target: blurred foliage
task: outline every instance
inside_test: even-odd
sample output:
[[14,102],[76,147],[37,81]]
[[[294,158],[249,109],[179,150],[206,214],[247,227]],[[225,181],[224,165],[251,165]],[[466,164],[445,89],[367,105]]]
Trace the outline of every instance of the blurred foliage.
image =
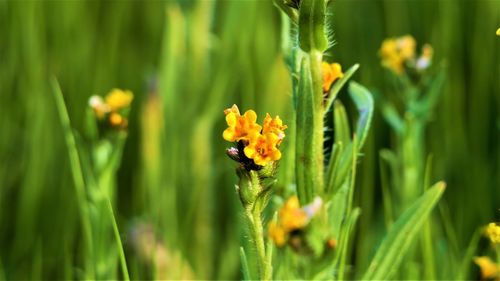
[[[236,181],[233,165],[224,153],[226,146],[221,136],[224,125],[223,109],[237,102],[241,108],[278,114],[286,121],[291,115],[291,83],[281,50],[283,40],[281,16],[271,1],[0,1],[0,204],[0,279],[64,279],[81,278],[85,260],[79,211],[67,150],[49,80],[55,76],[59,82],[76,136],[85,142],[87,102],[90,95],[103,95],[115,87],[131,90],[135,95],[129,119],[129,131],[117,177],[114,204],[115,215],[125,248],[131,279],[155,277],[134,246],[138,233],[145,233],[167,257],[184,278],[215,279],[240,278],[239,246],[248,240],[240,224],[241,210],[234,188]],[[439,206],[437,229],[444,234],[435,251],[440,258],[451,252],[456,257],[465,256],[475,230],[491,221],[500,220],[500,65],[500,38],[494,35],[500,21],[500,4],[496,1],[399,1],[387,0],[359,1],[337,0],[331,7],[337,45],[327,50],[327,58],[347,65],[361,64],[354,78],[381,96],[393,91],[381,66],[377,53],[383,38],[411,34],[420,42],[433,44],[436,61],[446,64],[446,79],[443,93],[429,124],[426,137],[427,153],[432,154],[431,182],[443,178],[448,187]],[[357,174],[356,205],[361,207],[351,262],[356,268],[367,268],[385,230],[378,158],[380,148],[390,148],[396,140],[377,110]],[[434,261],[445,273],[456,273],[462,261],[439,258]],[[293,174],[282,172],[275,192],[282,195],[293,180]],[[281,166],[286,166],[294,156],[285,152]],[[120,278],[119,268],[107,278]],[[338,95],[348,105],[346,92]],[[479,243],[479,251],[487,247],[486,243]],[[473,268],[472,261],[461,266]],[[346,108],[355,113],[353,104]]]

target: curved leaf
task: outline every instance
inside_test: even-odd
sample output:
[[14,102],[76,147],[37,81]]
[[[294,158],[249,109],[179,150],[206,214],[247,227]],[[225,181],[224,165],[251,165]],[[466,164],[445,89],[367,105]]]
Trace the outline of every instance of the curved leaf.
[[411,207],[407,209],[393,225],[380,246],[367,271],[362,278],[364,280],[388,280],[399,267],[400,263],[434,207],[436,205],[445,189],[445,182],[438,182],[421,196]]

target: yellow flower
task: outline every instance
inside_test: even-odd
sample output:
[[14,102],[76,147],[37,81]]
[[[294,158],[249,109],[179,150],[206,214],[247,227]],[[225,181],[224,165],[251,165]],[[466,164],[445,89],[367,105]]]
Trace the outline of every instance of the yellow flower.
[[311,219],[318,211],[322,205],[322,201],[320,197],[315,198],[313,202],[301,208],[298,197],[294,195],[290,197],[280,209],[279,208],[277,222],[275,221],[270,222],[268,226],[269,236],[275,243],[278,246],[283,246],[289,238],[289,234],[294,231],[304,229],[309,223]]
[[284,131],[287,127],[287,126],[283,124],[282,120],[277,115],[274,119],[268,114],[266,114],[263,125],[263,134],[272,133],[276,134],[280,140],[281,141],[285,136]]
[[275,221],[271,221],[268,226],[268,234],[269,236],[279,248],[286,244],[286,237],[287,233],[285,231],[282,227],[277,225]]
[[326,62],[322,62],[323,85],[323,92],[326,92],[325,93],[329,91],[332,84],[338,79],[343,77],[344,75],[342,71],[341,65],[338,63],[334,63],[330,64]]
[[401,56],[403,60],[407,60],[412,59],[415,57],[416,42],[414,38],[413,37],[409,35],[404,35],[406,36],[401,37],[396,40],[398,49]]
[[241,116],[238,108],[235,104],[230,108],[225,110],[226,118],[227,125],[229,126],[223,133],[223,138],[227,141],[233,142],[243,140],[248,142],[259,134],[261,130],[261,126],[256,123],[257,119],[257,114],[252,110],[247,110],[243,116]]
[[379,51],[379,55],[381,56],[383,65],[398,74],[404,73],[404,65],[406,61],[413,60],[415,59],[416,42],[414,38],[410,35],[406,35],[398,38],[390,38],[383,41],[381,47]]
[[105,98],[105,100],[106,104],[110,107],[111,111],[118,111],[130,105],[133,99],[133,95],[132,92],[128,91],[124,91],[119,89],[112,89]]
[[272,133],[268,133],[264,134],[259,134],[252,138],[248,145],[244,149],[244,154],[249,158],[254,160],[255,164],[262,166],[266,166],[269,162],[279,160],[281,157],[281,153],[277,147],[278,143],[280,140],[276,134]]
[[286,232],[291,232],[291,231],[304,228],[308,223],[310,218],[306,212],[301,208],[300,209],[299,201],[297,196],[293,196],[288,199],[284,205],[279,211],[278,215],[280,223],[283,228]]
[[500,226],[495,223],[491,222],[493,223],[489,223],[486,229],[486,234],[489,238],[493,244],[500,244]]
[[482,280],[492,279],[496,280],[500,280],[496,278],[500,278],[499,273],[500,273],[498,267],[490,258],[485,256],[480,256],[482,257],[476,257],[474,258],[474,262],[479,266],[481,273]]
[[392,70],[397,73],[402,73],[404,69],[403,66],[404,61],[398,50],[398,45],[395,39],[385,39],[382,43],[379,53],[382,59],[382,64],[386,67]]
[[498,28],[496,32],[496,35],[499,36],[500,36],[500,28]]

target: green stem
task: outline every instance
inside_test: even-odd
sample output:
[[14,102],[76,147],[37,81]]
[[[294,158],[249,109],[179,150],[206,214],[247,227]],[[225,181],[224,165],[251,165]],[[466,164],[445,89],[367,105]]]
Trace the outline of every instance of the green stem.
[[107,205],[110,218],[113,228],[113,230],[118,249],[119,254],[120,264],[124,280],[125,280],[129,281],[130,279],[127,267],[127,265],[124,252],[123,247],[118,228],[114,214],[113,210],[112,205],[108,196],[106,196]]
[[265,248],[264,239],[263,227],[261,217],[261,213],[260,208],[255,208],[252,210],[247,210],[246,215],[250,223],[250,229],[252,237],[253,242],[257,252],[259,269],[259,275],[261,280],[271,280],[272,269],[271,264],[267,262],[266,252]]
[[318,195],[323,193],[324,179],[324,153],[323,149],[324,133],[324,118],[323,95],[322,84],[323,86],[323,80],[321,68],[322,58],[322,52],[315,50],[311,50],[309,53],[311,80],[312,78],[313,103],[313,125],[314,131],[313,135],[314,149],[313,151],[314,155],[315,167],[316,167],[313,181],[315,190],[314,194]]
[[[252,239],[256,249],[259,268],[259,280],[271,280],[272,276],[272,264],[269,257],[266,256],[266,250],[264,238],[264,230],[261,216],[266,204],[266,200],[265,196],[257,196],[254,202],[247,206],[245,206],[245,213],[249,222]],[[262,192],[263,189],[259,178],[255,172],[250,177],[249,186],[246,187],[253,191],[257,191]]]

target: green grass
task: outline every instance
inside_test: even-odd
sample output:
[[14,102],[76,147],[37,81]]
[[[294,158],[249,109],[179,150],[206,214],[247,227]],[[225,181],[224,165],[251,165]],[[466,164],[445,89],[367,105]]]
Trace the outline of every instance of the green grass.
[[[241,253],[240,246],[248,242],[241,207],[233,186],[237,183],[233,162],[226,157],[222,132],[225,127],[223,109],[237,103],[241,110],[254,109],[261,115],[267,112],[280,115],[289,128],[286,134],[293,135],[292,84],[287,66],[281,14],[271,1],[23,1],[3,0],[0,6],[0,279],[90,279],[102,268],[102,279],[126,278],[119,261],[125,260],[131,280],[159,277],[137,249],[135,231],[141,222],[151,225],[156,238],[168,251],[171,278],[188,275],[200,279],[231,279],[243,277],[239,255],[246,255],[249,269],[253,268],[252,252]],[[500,77],[500,37],[494,35],[500,24],[500,1],[392,0],[355,1],[336,0],[331,9],[336,45],[327,51],[327,59],[341,62],[344,68],[359,63],[360,67],[352,77],[378,96],[390,95],[392,89],[377,55],[382,39],[412,33],[420,44],[428,41],[435,48],[435,64],[446,64],[444,89],[425,132],[425,154],[432,155],[429,183],[444,180],[448,187],[427,225],[433,239],[433,265],[439,279],[466,278],[474,278],[477,271],[471,261],[461,259],[487,252],[487,243],[469,244],[479,228],[491,221],[500,220]],[[348,278],[360,276],[369,265],[386,231],[387,187],[383,185],[379,155],[380,150],[395,147],[397,139],[381,115],[379,100],[375,98],[375,115],[361,155],[357,156],[356,185],[353,201],[361,210],[344,256]],[[129,118],[130,125],[122,154],[119,142],[111,142],[121,154],[106,186],[111,206],[86,204],[92,197],[87,171],[68,143],[77,147],[80,158],[88,157],[97,145],[89,138],[87,103],[90,95],[103,95],[115,87],[132,90],[135,95]],[[294,138],[284,141],[278,183],[273,187],[277,195],[289,194],[294,178]],[[51,82],[54,77],[59,83],[69,119],[61,126],[61,100],[55,99]],[[348,117],[357,116],[357,109],[344,89],[338,95],[345,105]],[[423,279],[422,266],[408,262],[394,276],[410,276],[405,272],[414,271]],[[104,239],[91,242],[97,228],[102,230]]]

